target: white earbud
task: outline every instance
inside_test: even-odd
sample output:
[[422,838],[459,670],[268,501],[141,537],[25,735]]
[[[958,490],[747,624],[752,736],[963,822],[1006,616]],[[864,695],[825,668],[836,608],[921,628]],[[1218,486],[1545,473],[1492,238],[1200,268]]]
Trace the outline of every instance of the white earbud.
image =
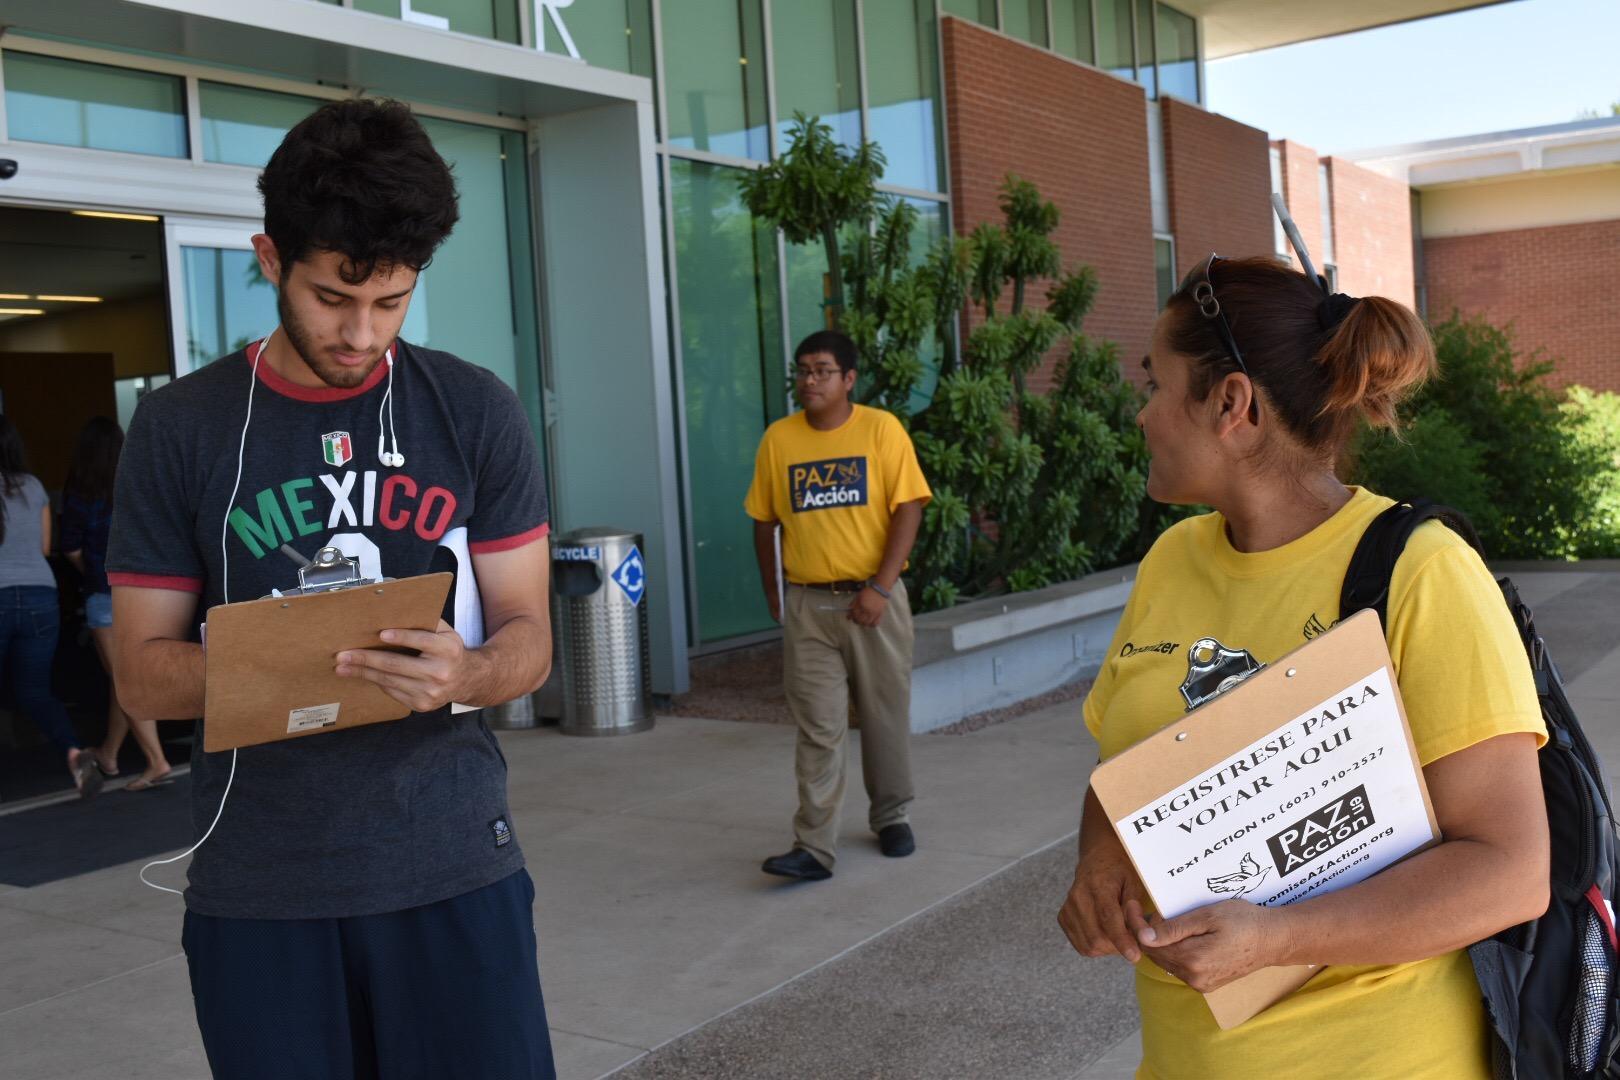
[[[399,450],[392,406],[392,386],[394,369],[393,350],[391,346],[385,353],[385,360],[388,366],[388,385],[382,400],[379,405],[379,432],[377,454],[380,463],[386,467],[395,468],[403,467],[405,460],[404,456]],[[382,414],[385,405],[388,413],[388,437],[391,443],[391,450],[384,450],[384,434],[382,430]]]

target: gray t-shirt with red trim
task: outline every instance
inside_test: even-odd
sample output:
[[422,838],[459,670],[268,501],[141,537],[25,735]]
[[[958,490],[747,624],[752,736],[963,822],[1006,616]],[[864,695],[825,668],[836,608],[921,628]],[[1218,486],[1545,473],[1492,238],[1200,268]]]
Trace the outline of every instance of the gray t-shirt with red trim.
[[[494,375],[459,358],[399,342],[393,355],[392,408],[403,465],[394,469],[379,461],[378,432],[387,432],[387,363],[352,391],[299,388],[261,364],[254,380],[249,350],[233,354],[144,397],[134,416],[120,463],[107,564],[111,585],[172,588],[200,594],[196,622],[214,605],[229,601],[251,600],[297,585],[296,564],[279,548],[286,543],[307,558],[329,544],[360,560],[365,575],[401,578],[448,569],[457,575],[444,615],[471,645],[482,641],[481,611],[471,555],[515,548],[546,535],[547,492],[528,419],[514,394]],[[354,916],[407,909],[479,889],[520,869],[524,861],[507,812],[505,761],[480,712],[443,711],[240,750],[226,806],[211,837],[191,859],[186,902],[194,912],[227,917],[288,919]],[[199,836],[213,820],[231,770],[231,753],[197,754],[192,758],[193,820]],[[252,394],[239,486],[231,502],[251,384]]]

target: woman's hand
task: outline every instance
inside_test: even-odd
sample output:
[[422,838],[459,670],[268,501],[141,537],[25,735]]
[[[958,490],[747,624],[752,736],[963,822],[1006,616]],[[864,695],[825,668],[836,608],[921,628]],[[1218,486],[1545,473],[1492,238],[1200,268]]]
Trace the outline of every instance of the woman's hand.
[[1199,992],[1208,993],[1254,971],[1277,964],[1285,949],[1286,937],[1279,912],[1239,899],[1232,899],[1195,910],[1168,921],[1155,916],[1150,921],[1137,901],[1126,901],[1126,921],[1152,961]]
[[1105,842],[1113,837],[1110,829],[1108,836],[1088,845],[1077,865],[1074,882],[1058,915],[1059,923],[1075,950],[1088,958],[1118,954],[1134,964],[1142,955],[1134,932],[1126,923],[1126,904],[1133,904],[1140,915],[1144,893],[1136,874],[1118,841]]

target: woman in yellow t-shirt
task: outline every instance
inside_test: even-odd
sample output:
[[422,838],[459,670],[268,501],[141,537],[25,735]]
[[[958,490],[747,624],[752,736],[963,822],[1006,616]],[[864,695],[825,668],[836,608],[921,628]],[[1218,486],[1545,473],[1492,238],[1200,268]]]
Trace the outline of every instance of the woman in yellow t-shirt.
[[[1168,921],[1144,914],[1144,892],[1093,794],[1086,795],[1075,881],[1058,919],[1075,948],[1086,956],[1120,955],[1136,965],[1145,1057],[1138,1078],[1166,1080],[1308,1076],[1315,1080],[1489,1080],[1487,1024],[1465,946],[1544,911],[1548,895],[1548,836],[1536,752],[1545,739],[1532,677],[1506,606],[1479,556],[1442,524],[1421,525],[1396,565],[1388,605],[1391,656],[1443,841],[1359,884],[1279,909],[1229,899]],[[1184,714],[1187,646],[1206,637],[1270,663],[1336,622],[1340,586],[1361,532],[1392,500],[1339,482],[1336,458],[1361,420],[1393,428],[1397,403],[1436,368],[1432,342],[1412,311],[1386,298],[1325,297],[1311,280],[1271,259],[1211,259],[1183,281],[1158,320],[1148,361],[1150,398],[1138,417],[1151,451],[1149,493],[1160,502],[1214,507],[1167,530],[1143,560],[1111,651],[1083,708],[1105,760]],[[1237,1028],[1222,1032],[1199,995],[1263,966],[1327,965],[1301,989]]]

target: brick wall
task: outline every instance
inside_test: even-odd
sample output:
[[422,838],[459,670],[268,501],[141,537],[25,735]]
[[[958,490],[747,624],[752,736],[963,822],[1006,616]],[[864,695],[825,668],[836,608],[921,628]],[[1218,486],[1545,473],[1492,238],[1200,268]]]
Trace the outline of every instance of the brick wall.
[[1213,251],[1229,258],[1270,253],[1273,248],[1270,204],[1269,141],[1265,132],[1172,98],[1161,101],[1165,162],[1172,231],[1175,237],[1178,277]]
[[1282,140],[1272,144],[1281,150],[1283,188],[1281,193],[1314,261],[1321,262],[1325,249],[1322,233],[1320,186],[1318,169],[1321,160],[1314,149],[1290,140]]
[[[1333,219],[1335,257],[1339,275],[1339,290],[1352,295],[1380,295],[1410,306],[1415,304],[1410,191],[1405,183],[1371,171],[1338,157],[1328,158]],[[1315,248],[1312,257],[1321,259]]]
[[1424,240],[1424,265],[1430,318],[1443,321],[1454,308],[1468,315],[1480,314],[1495,324],[1513,323],[1517,345],[1525,353],[1541,347],[1558,365],[1553,381],[1558,384],[1577,383],[1601,390],[1620,391],[1620,320],[1615,319],[1615,271],[1620,268],[1620,220]]
[[[1097,270],[1100,286],[1097,302],[1083,329],[1090,337],[1118,342],[1126,371],[1135,377],[1149,341],[1156,310],[1145,99],[1141,87],[949,16],[942,20],[943,63],[954,230],[964,236],[982,221],[1001,222],[996,195],[1008,172],[1032,181],[1062,214],[1055,238],[1066,268],[1085,262]],[[1032,389],[1049,386],[1055,352],[1031,380]],[[1032,302],[1043,304],[1046,282],[1029,290]]]

